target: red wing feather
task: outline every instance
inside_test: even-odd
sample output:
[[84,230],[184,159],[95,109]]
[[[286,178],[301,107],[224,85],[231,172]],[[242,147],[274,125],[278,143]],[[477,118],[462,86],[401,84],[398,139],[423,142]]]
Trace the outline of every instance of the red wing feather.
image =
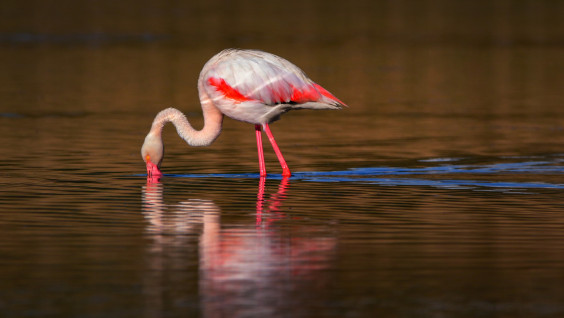
[[251,100],[251,99],[245,96],[225,82],[225,80],[220,78],[210,77],[208,80],[209,84],[215,87],[217,91],[221,92],[226,98],[228,98],[241,102]]

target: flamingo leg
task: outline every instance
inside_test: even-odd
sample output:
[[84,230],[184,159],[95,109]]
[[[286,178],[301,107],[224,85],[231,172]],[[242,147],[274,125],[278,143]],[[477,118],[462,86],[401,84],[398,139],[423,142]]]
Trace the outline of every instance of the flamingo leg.
[[263,124],[263,127],[275,152],[277,156],[283,171],[282,174],[283,177],[290,177],[291,173],[287,164],[278,146],[270,129],[268,124]]
[[256,124],[258,125],[255,125],[255,129],[257,145],[259,164],[260,177],[266,177],[266,170],[264,156],[262,141],[262,132],[261,125]]

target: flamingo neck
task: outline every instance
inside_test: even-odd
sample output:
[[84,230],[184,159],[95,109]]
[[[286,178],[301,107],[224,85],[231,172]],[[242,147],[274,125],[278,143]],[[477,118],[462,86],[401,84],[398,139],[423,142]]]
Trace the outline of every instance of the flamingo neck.
[[200,89],[200,99],[202,106],[204,121],[204,127],[200,130],[194,129],[184,114],[176,108],[167,108],[158,113],[153,122],[150,133],[161,136],[162,130],[164,126],[167,122],[171,122],[175,127],[180,137],[187,143],[192,146],[209,146],[218,137],[221,132],[222,127],[223,115],[213,104],[207,95]]

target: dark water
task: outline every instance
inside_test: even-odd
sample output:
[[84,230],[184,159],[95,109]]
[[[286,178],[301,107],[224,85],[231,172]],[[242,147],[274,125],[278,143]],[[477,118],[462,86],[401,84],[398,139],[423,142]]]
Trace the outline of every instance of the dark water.
[[[556,1],[461,1],[271,2],[262,4],[205,0],[200,3],[111,1],[5,2],[0,7],[0,142],[3,158],[0,162],[0,315],[4,317],[563,317],[564,311],[564,27],[561,17],[563,5]],[[259,180],[253,126],[227,119],[221,137],[209,148],[191,148],[182,143],[171,126],[165,129],[166,154],[161,182],[147,182],[139,150],[155,113],[169,105],[182,109],[197,128],[203,125],[196,92],[197,75],[207,59],[225,47],[258,48],[285,56],[350,106],[348,110],[329,112],[302,111],[287,114],[271,127],[294,175],[285,180],[269,145],[265,142],[268,178]]]

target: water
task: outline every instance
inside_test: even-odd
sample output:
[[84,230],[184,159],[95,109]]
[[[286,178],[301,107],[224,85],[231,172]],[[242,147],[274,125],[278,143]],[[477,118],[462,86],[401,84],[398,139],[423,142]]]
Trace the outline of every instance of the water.
[[[4,156],[0,163],[0,313],[4,317],[563,317],[564,313],[564,202],[564,119],[562,4],[554,1],[491,2],[407,1],[360,2],[356,5],[327,2],[271,3],[260,6],[244,2],[213,2],[181,4],[172,1],[146,2],[61,2],[55,7],[39,1],[31,11],[23,2],[6,2],[0,21],[0,141]],[[155,113],[171,105],[183,110],[196,127],[203,125],[196,92],[197,75],[207,59],[225,47],[259,48],[284,56],[304,69],[308,75],[351,106],[344,111],[291,111],[271,127],[294,175],[283,179],[275,155],[265,141],[268,178],[259,179],[253,126],[226,119],[222,135],[211,147],[188,148],[170,126],[164,130],[166,153],[161,182],[147,181],[139,150]]]

